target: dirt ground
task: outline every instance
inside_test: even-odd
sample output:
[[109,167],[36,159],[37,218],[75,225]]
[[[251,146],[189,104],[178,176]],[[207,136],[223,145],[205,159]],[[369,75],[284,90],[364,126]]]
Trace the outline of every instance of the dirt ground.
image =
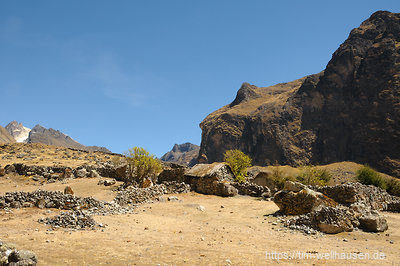
[[[38,218],[56,215],[60,210],[31,208],[23,209],[14,209],[9,212],[0,209],[0,240],[15,244],[17,248],[32,250],[38,255],[39,265],[228,265],[312,264],[319,265],[336,265],[343,263],[354,265],[400,265],[400,214],[384,213],[389,225],[389,230],[383,233],[377,234],[358,231],[333,235],[314,236],[288,230],[275,223],[277,219],[267,215],[279,210],[273,202],[245,196],[226,198],[193,193],[175,195],[181,200],[176,202],[164,201],[143,205],[134,214],[105,216],[94,216],[97,222],[107,226],[102,230],[71,231],[62,229],[48,231],[49,227],[38,223]],[[61,190],[67,185],[71,186],[77,195],[84,196],[92,195],[100,200],[111,200],[115,195],[112,189],[97,185],[98,178],[69,180],[63,184],[59,182],[42,186],[24,177],[0,177],[0,196],[7,191],[31,191],[36,189]],[[352,256],[349,260],[338,259],[334,260],[327,258],[325,252],[338,257],[343,255]],[[372,259],[377,254],[384,259]],[[284,259],[283,256],[291,256],[291,259]],[[200,210],[199,205],[204,206],[204,211]],[[316,256],[326,256],[317,260]],[[363,258],[370,255],[370,259]],[[357,253],[358,259],[354,258]]]

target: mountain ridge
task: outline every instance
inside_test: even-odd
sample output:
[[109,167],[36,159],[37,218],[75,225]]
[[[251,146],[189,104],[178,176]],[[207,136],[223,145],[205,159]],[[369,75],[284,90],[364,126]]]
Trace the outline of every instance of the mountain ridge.
[[324,71],[287,83],[261,88],[245,83],[240,88],[234,101],[207,116],[201,123],[202,139],[198,162],[222,161],[224,152],[229,149],[240,149],[252,157],[255,165],[287,164],[295,166],[309,164],[323,164],[348,160],[368,164],[384,172],[400,178],[400,14],[383,11],[377,11],[357,28],[351,31],[346,41],[336,50]]

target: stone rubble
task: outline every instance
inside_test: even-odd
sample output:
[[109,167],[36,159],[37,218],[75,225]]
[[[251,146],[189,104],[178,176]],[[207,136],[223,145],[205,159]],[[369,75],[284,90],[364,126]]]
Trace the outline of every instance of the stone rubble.
[[37,263],[37,259],[36,255],[32,251],[22,250],[17,250],[14,245],[4,243],[4,242],[0,240],[0,266],[16,265],[21,266],[35,266]]
[[126,189],[120,189],[115,199],[110,202],[99,201],[91,197],[84,198],[56,191],[45,191],[39,190],[32,192],[7,192],[4,196],[0,196],[0,209],[19,208],[26,208],[35,206],[39,208],[55,208],[69,211],[53,217],[39,219],[39,223],[44,223],[56,228],[60,227],[77,229],[94,228],[98,227],[95,221],[91,216],[94,215],[99,215],[103,216],[108,215],[132,213],[136,209],[137,205],[154,201],[161,196],[165,194],[172,194],[185,193],[190,191],[190,186],[184,183],[170,182],[165,182],[164,184],[156,185],[146,188],[140,188],[130,187]]
[[77,210],[79,211],[76,211],[64,212],[60,214],[53,217],[48,217],[39,219],[38,222],[50,225],[54,228],[58,228],[62,227],[67,228],[78,229],[94,228],[98,226],[95,220],[89,215],[83,211]]
[[[379,211],[385,211],[400,212],[400,198],[391,195],[379,188],[372,186],[368,186],[357,183],[348,183],[334,186],[312,187],[308,187],[298,183],[288,181],[282,191],[277,192],[274,196],[274,201],[278,206],[283,214],[299,214],[295,216],[287,216],[282,221],[283,225],[287,227],[309,233],[316,230],[326,233],[332,234],[351,231],[357,228],[370,232],[382,232],[388,229],[387,221],[384,217],[380,215]],[[320,194],[330,202],[336,204],[315,204],[314,198],[310,197],[306,198],[297,196],[310,191]],[[291,210],[302,207],[303,212],[292,213]],[[282,194],[295,200],[286,200],[282,201]],[[312,205],[314,208],[305,208]]]

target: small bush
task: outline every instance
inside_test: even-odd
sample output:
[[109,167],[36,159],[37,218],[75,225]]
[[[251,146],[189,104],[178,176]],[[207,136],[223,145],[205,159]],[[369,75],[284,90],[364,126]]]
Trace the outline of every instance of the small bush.
[[227,150],[224,155],[225,161],[230,167],[235,176],[237,182],[242,183],[245,181],[245,178],[247,174],[247,168],[251,166],[251,159],[250,157],[239,150]]
[[377,172],[365,164],[364,166],[359,169],[356,173],[356,177],[358,182],[365,185],[373,185],[375,186],[386,190],[388,187],[388,185],[382,176]]
[[279,169],[279,167],[274,167],[272,171],[272,173],[271,178],[276,188],[279,190],[283,189],[284,185],[286,181],[296,181],[296,179],[295,177],[290,175],[284,174],[282,170]]
[[148,151],[143,148],[138,147],[134,147],[125,153],[126,159],[128,166],[128,175],[127,179],[125,183],[135,183],[135,182],[139,184],[143,182],[145,178],[149,178],[154,184],[157,175],[162,169],[161,163],[156,159],[154,155],[150,155]]
[[387,181],[387,192],[391,194],[392,195],[400,197],[400,180],[399,180],[392,178],[391,179]]
[[331,174],[325,169],[318,169],[315,167],[309,166],[307,166],[303,168],[303,170],[296,178],[297,181],[302,183],[306,185],[318,185],[322,186],[327,184],[331,178]]

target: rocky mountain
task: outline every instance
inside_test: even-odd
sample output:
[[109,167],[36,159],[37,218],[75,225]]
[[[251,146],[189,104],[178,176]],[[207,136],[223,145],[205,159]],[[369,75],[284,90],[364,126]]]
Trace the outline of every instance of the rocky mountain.
[[32,129],[27,128],[22,125],[22,123],[18,123],[18,122],[14,120],[15,121],[10,122],[5,128],[16,141],[17,142],[26,142],[28,138],[30,130]]
[[10,134],[4,127],[0,126],[0,144],[7,143],[14,143],[15,141],[15,140]]
[[172,150],[168,152],[161,157],[161,160],[167,162],[172,162],[184,165],[186,166],[190,166],[194,165],[198,156],[200,148],[199,146],[191,143],[185,143],[183,144],[175,144],[172,149]]
[[202,140],[198,160],[204,162],[222,161],[224,152],[229,149],[240,149],[251,156],[255,165],[281,164],[298,165],[305,164],[322,164],[346,160],[369,164],[377,169],[400,178],[400,14],[379,10],[357,28],[352,30],[347,40],[337,49],[323,72],[291,82],[263,88],[245,83],[240,88],[234,101],[209,115],[204,120],[200,125],[202,132]]
[[40,125],[36,125],[30,132],[26,143],[40,143],[49,145],[60,146],[64,147],[90,151],[97,151],[110,152],[109,150],[103,147],[91,146],[86,146],[79,143],[73,139],[69,136],[57,130],[50,128],[48,129]]

